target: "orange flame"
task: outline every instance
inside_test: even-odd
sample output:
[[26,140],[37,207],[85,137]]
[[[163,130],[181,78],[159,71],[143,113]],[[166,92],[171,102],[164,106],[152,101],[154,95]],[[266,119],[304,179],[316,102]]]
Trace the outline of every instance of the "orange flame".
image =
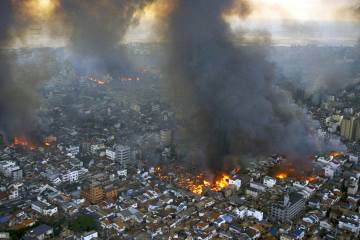
[[311,182],[309,183],[316,181],[317,179],[317,177],[315,176],[310,176],[306,177],[305,181],[307,182]]
[[99,85],[103,85],[106,84],[106,81],[98,79],[97,78],[92,76],[88,76],[87,80],[88,79],[90,81],[94,82]]
[[222,190],[222,189],[227,187],[229,185],[230,177],[230,176],[224,173],[220,175],[221,176],[214,179],[216,179],[211,189],[214,191],[218,191]]
[[280,172],[278,173],[277,173],[275,177],[281,180],[283,180],[287,178],[288,176],[289,175],[285,172]]
[[14,137],[13,142],[13,146],[21,146],[31,150],[35,149],[35,147],[29,140],[24,137]]
[[177,172],[176,176],[170,176],[166,174],[167,170],[157,165],[154,170],[155,173],[161,181],[169,181],[169,182],[173,181],[178,187],[186,189],[194,193],[199,195],[203,194],[206,189],[214,191],[220,191],[224,188],[226,188],[229,184],[230,179],[230,175],[226,174],[227,173],[222,173],[216,177],[212,180],[209,180],[204,173],[200,173],[197,175],[193,175],[185,171],[181,171]]
[[334,157],[332,158],[343,157],[344,156],[343,153],[335,151],[331,151],[330,153],[329,151],[329,156]]

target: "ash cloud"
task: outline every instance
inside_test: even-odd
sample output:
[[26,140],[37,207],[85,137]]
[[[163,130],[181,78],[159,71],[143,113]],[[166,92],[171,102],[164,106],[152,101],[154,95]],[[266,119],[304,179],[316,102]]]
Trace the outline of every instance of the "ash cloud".
[[70,30],[69,48],[73,54],[75,66],[83,73],[91,73],[95,71],[102,73],[116,74],[116,73],[129,71],[132,68],[126,59],[126,51],[121,43],[128,28],[133,24],[137,23],[140,11],[148,4],[152,2],[151,0],[92,0],[65,0],[59,1],[58,14],[63,16],[64,25],[72,30]]
[[[235,44],[232,40],[234,36],[222,15],[234,6],[235,1],[231,0],[217,1],[189,1],[185,0],[177,2],[168,20],[169,56],[168,63],[166,67],[170,84],[169,89],[178,110],[178,115],[182,116],[185,132],[183,140],[187,150],[194,148],[199,150],[189,157],[189,161],[202,162],[210,169],[216,171],[222,170],[230,160],[242,155],[251,155],[270,154],[279,152],[301,158],[316,151],[317,139],[312,135],[311,130],[315,123],[309,118],[304,109],[299,108],[287,93],[274,84],[275,76],[274,70],[275,66],[268,61],[266,46],[258,43],[248,44]],[[250,11],[245,11],[243,17]]]

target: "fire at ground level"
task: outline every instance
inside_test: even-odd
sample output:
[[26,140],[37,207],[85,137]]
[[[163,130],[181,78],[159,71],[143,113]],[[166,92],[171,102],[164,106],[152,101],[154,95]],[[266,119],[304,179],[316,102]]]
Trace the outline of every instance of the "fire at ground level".
[[[162,164],[157,166],[154,170],[155,174],[161,181],[174,184],[179,187],[188,190],[195,194],[202,195],[209,191],[219,192],[231,186],[236,184],[236,180],[240,174],[249,174],[248,169],[242,169],[239,167],[226,172],[219,172],[215,174],[211,173],[208,171],[202,171],[196,168],[187,168],[176,163],[172,163],[168,164]],[[315,168],[313,159],[309,159],[301,161],[301,164],[293,160],[286,159],[285,157],[279,155],[275,155],[268,158],[269,168],[264,172],[268,176],[270,176],[279,181],[302,181],[308,183],[316,182],[317,179],[323,175],[322,171]],[[341,152],[331,151],[326,154],[335,159],[344,155]]]

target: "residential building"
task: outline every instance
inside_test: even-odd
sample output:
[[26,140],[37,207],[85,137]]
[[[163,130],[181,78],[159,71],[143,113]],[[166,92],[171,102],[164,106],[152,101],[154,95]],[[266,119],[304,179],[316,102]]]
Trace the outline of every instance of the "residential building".
[[274,221],[286,222],[291,220],[295,217],[304,209],[305,205],[305,199],[302,194],[295,192],[291,192],[293,193],[285,193],[283,201],[274,203],[271,206],[269,213],[269,218]]
[[82,197],[83,197],[89,202],[92,204],[96,204],[100,202],[104,197],[104,192],[102,187],[100,183],[96,181],[87,184],[81,193]]

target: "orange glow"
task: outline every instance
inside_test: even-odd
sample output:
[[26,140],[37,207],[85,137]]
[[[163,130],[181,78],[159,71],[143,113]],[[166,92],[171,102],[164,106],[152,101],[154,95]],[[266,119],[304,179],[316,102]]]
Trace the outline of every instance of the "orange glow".
[[224,173],[219,176],[220,177],[214,178],[216,179],[214,183],[213,184],[211,189],[214,191],[218,191],[222,190],[222,189],[227,187],[229,184],[230,176]]
[[52,136],[49,136],[45,138],[44,138],[43,142],[44,146],[48,147],[52,145],[56,142],[57,138],[51,135]]
[[332,158],[343,157],[344,156],[343,153],[335,151],[331,151],[330,153],[329,151],[329,156],[334,157]]
[[155,173],[161,181],[169,182],[168,181],[175,183],[178,187],[186,189],[194,193],[199,195],[203,194],[206,189],[214,191],[220,191],[225,188],[229,185],[230,177],[228,174],[224,173],[214,178],[213,182],[207,178],[203,172],[195,176],[185,171],[179,171],[176,176],[170,176],[166,174],[166,169],[162,169],[159,165],[155,169]]
[[204,187],[204,186],[200,184],[201,185],[191,185],[189,186],[189,190],[194,193],[199,195],[203,193]]
[[94,82],[99,85],[105,85],[106,83],[106,81],[95,78],[97,77],[89,76],[87,79],[90,81]]
[[275,177],[281,180],[286,179],[288,176],[288,174],[284,172],[281,172],[277,173]]
[[305,178],[306,182],[310,183],[308,182],[313,182],[317,180],[317,177],[313,176],[308,176],[307,178],[306,176],[306,180]]
[[187,187],[190,191],[196,194],[202,194],[207,187],[213,191],[220,191],[225,188],[229,185],[230,176],[224,173],[219,176],[215,178],[215,181],[211,183],[209,180],[205,179],[203,174],[201,174],[197,175],[195,180],[191,179],[186,179]]
[[45,20],[49,18],[52,15],[59,4],[58,0],[29,0],[25,1],[15,0],[14,3],[19,10],[20,16],[27,17],[29,16],[37,20]]
[[35,147],[29,140],[24,137],[14,137],[12,146],[21,146],[28,149],[33,150],[35,149]]
[[120,80],[123,81],[140,81],[140,77],[120,77]]
[[[205,188],[209,188],[211,185],[211,183],[207,180],[206,179],[202,180],[202,182],[198,184],[194,183],[192,180],[188,179],[189,184],[188,189],[192,192],[199,195],[202,194]],[[204,178],[203,177],[203,175],[201,174],[196,177],[198,179]]]

